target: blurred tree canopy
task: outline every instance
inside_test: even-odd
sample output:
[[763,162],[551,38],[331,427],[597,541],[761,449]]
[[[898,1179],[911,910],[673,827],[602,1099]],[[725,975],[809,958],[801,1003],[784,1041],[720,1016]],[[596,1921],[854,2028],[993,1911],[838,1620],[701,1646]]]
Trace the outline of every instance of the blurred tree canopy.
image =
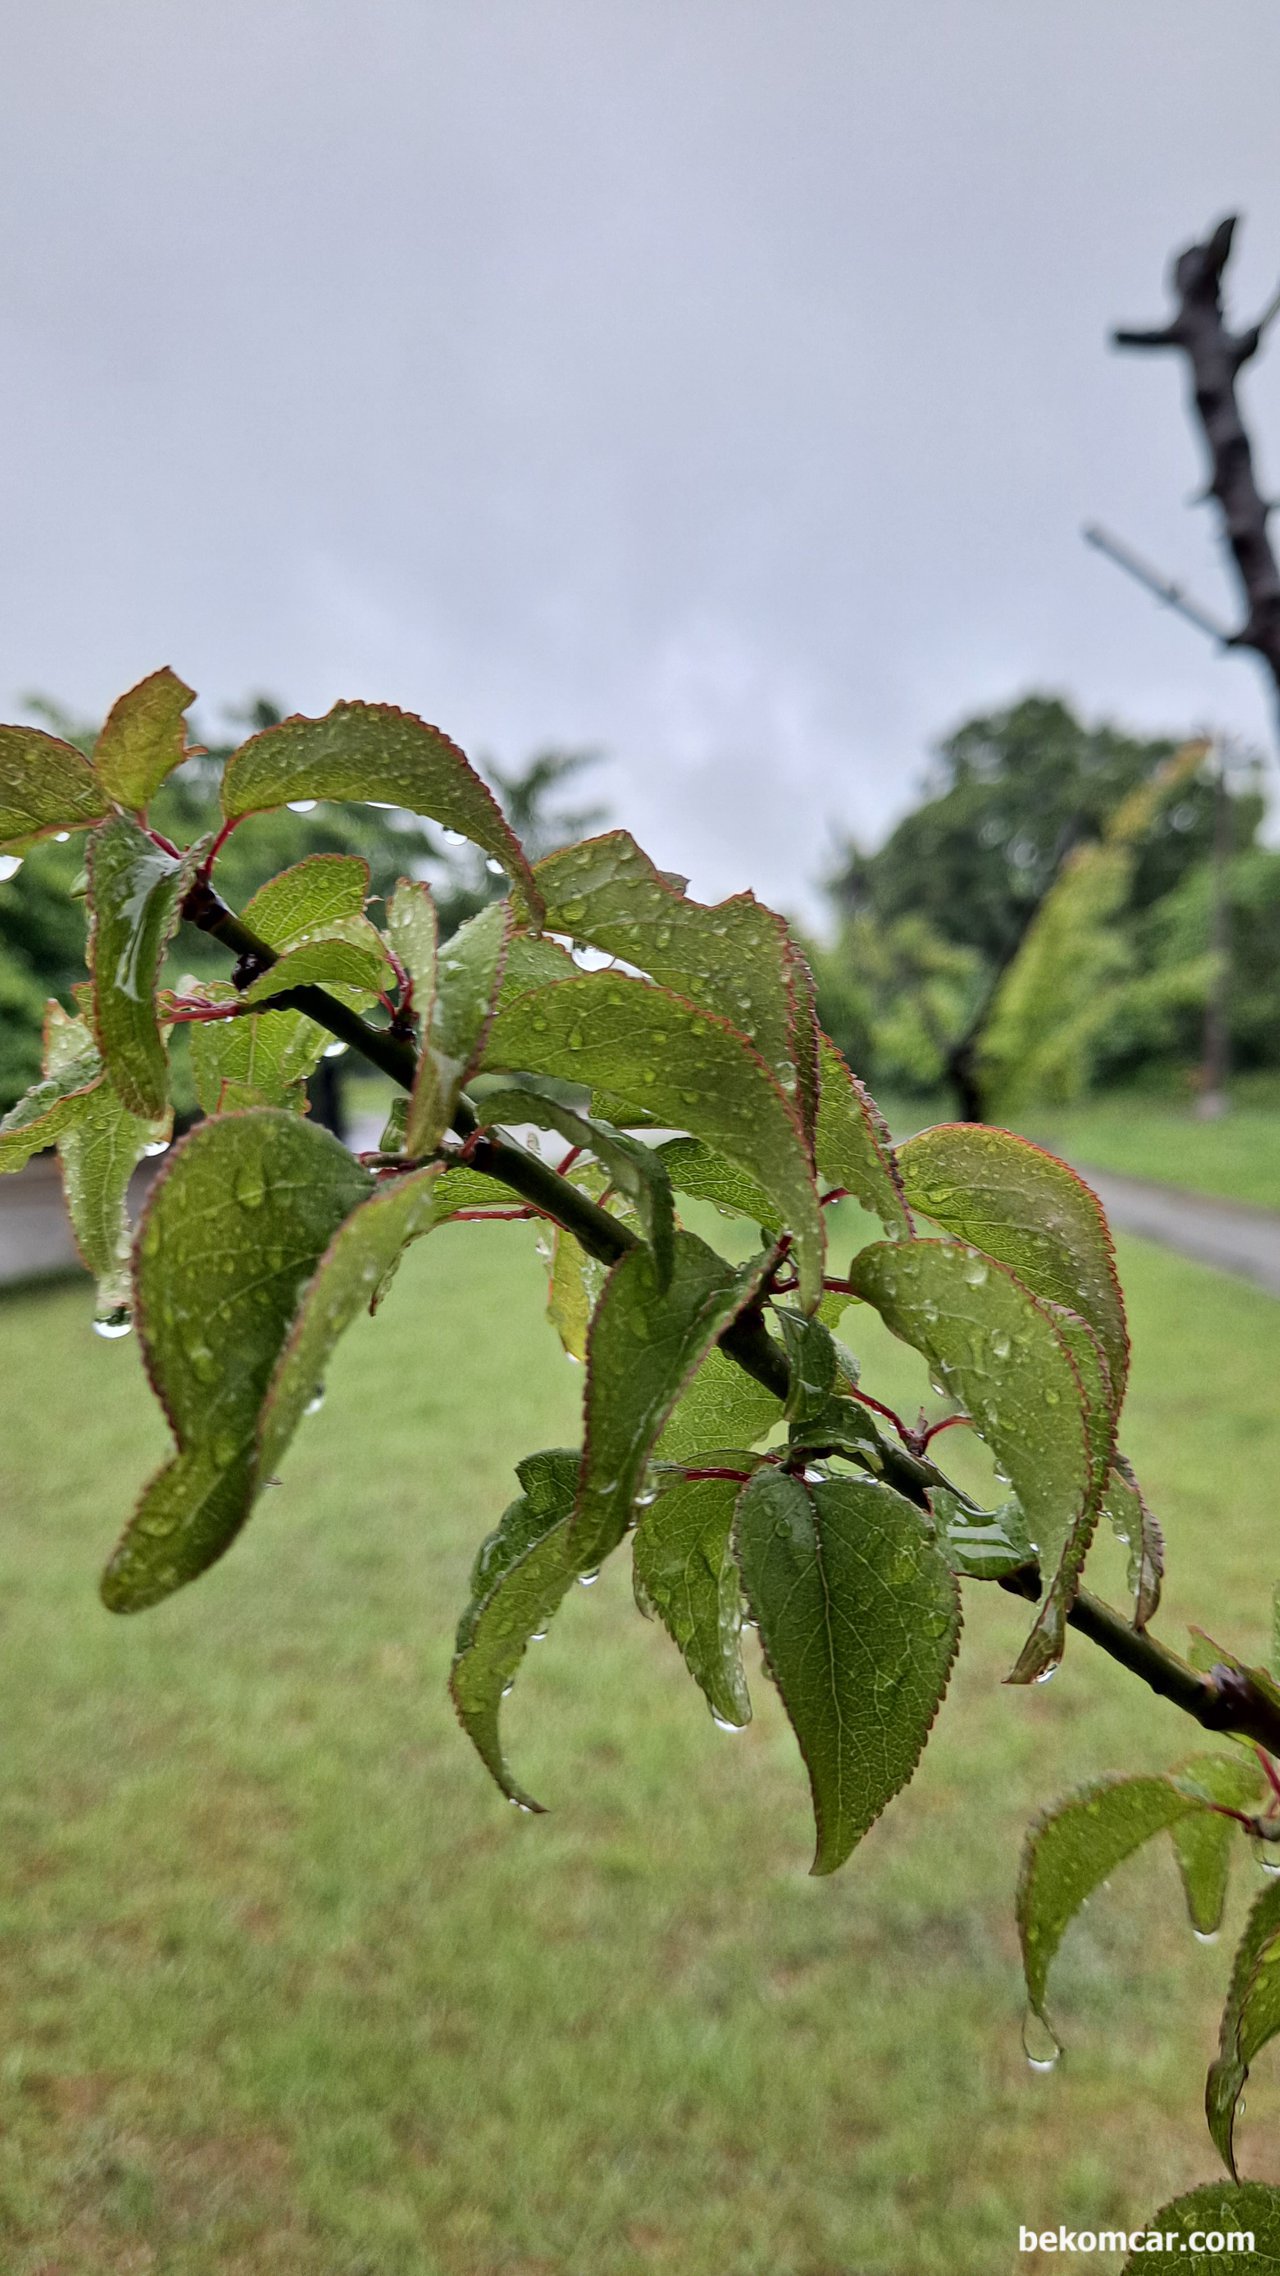
[[[850,845],[828,887],[836,917],[835,941],[814,951],[821,1016],[837,1041],[874,1082],[918,1095],[952,1084],[960,1111],[1015,1112],[1037,1086],[1049,1098],[1072,1097],[1092,1081],[1125,1078],[1154,1063],[1194,1062],[1209,982],[1215,784],[1207,765],[1168,771],[1176,740],[1133,737],[1106,722],[1087,726],[1060,696],[1032,693],[1007,708],[965,721],[939,748],[921,800],[873,854]],[[1231,1046],[1240,1066],[1280,1064],[1280,856],[1256,844],[1265,803],[1253,780],[1229,797],[1227,885],[1233,912]]]
[[[308,853],[355,853],[369,863],[371,896],[384,899],[402,875],[429,877],[446,937],[503,888],[474,847],[447,842],[443,833],[400,810],[323,803],[307,814],[283,810],[250,817],[227,841],[218,858],[218,887],[233,907],[241,907],[263,882]],[[15,873],[0,883],[0,1113],[39,1077],[42,1018],[48,996],[70,1003],[70,988],[84,977],[84,905],[73,892],[83,864],[83,841],[65,845],[47,839],[32,847]],[[568,787],[601,756],[593,751],[548,749],[509,774],[490,764],[488,778],[514,829],[534,858],[584,834],[604,811],[562,804]],[[188,759],[169,777],[150,805],[153,824],[177,843],[187,843],[219,825],[218,789],[224,763],[245,736],[277,724],[285,711],[269,697],[260,695],[225,716],[235,738],[209,736],[207,750]],[[225,973],[226,955],[203,934],[183,927],[174,946],[171,975]],[[29,699],[27,706],[64,739],[89,752],[97,738],[97,724],[78,721],[46,699]]]

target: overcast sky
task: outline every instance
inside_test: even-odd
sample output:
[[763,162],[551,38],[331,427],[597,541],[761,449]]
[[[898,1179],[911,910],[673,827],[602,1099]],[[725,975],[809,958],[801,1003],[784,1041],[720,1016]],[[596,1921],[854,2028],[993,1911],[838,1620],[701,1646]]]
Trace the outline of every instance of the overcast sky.
[[[1,716],[39,688],[89,712],[164,661],[201,689],[206,716],[259,688],[311,712],[349,694],[401,702],[508,765],[546,741],[600,744],[612,757],[600,787],[650,850],[709,895],[746,885],[799,908],[838,828],[873,840],[911,799],[932,741],[964,715],[1040,685],[1152,729],[1216,722],[1266,741],[1271,717],[1250,663],[1225,659],[1082,546],[1080,523],[1098,516],[1228,614],[1235,610],[1207,512],[1186,508],[1200,472],[1175,360],[1110,354],[1107,325],[1160,317],[1168,253],[1227,209],[1247,216],[1232,281],[1241,315],[1255,313],[1280,274],[1280,10],[1273,0],[228,0],[45,0],[7,13],[0,77]],[[1246,382],[1265,475],[1280,484],[1280,335]]]

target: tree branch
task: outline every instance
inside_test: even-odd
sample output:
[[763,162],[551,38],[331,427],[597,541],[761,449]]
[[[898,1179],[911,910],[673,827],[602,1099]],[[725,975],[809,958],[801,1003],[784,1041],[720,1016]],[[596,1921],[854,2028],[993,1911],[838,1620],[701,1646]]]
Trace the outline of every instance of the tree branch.
[[[1246,1673],[1222,1668],[1203,1676],[1144,1631],[1136,1630],[1098,1599],[1081,1590],[1067,1618],[1070,1625],[1207,1730],[1244,1737],[1280,1755],[1280,1710]],[[471,1108],[462,1102],[454,1115],[454,1128],[468,1140],[467,1165],[521,1194],[540,1213],[565,1228],[597,1260],[611,1266],[637,1244],[637,1235],[547,1165],[520,1147],[481,1131]],[[411,1089],[417,1060],[412,1043],[373,1026],[320,988],[308,984],[271,999],[269,1009],[296,1008],[348,1044],[405,1089]],[[205,878],[198,878],[182,904],[185,919],[221,942],[253,973],[271,968],[279,956],[233,913]],[[738,1366],[784,1402],[790,1390],[790,1371],[782,1349],[768,1333],[758,1307],[740,1316],[721,1337],[721,1347]],[[946,1482],[935,1465],[884,1439],[880,1447],[885,1481],[924,1508],[930,1486]],[[1000,1581],[1008,1592],[1034,1602],[1042,1592],[1041,1575],[1032,1564]]]
[[1280,570],[1268,534],[1269,508],[1258,487],[1249,439],[1236,394],[1236,376],[1257,350],[1277,304],[1273,301],[1258,323],[1239,334],[1229,331],[1222,303],[1222,277],[1232,246],[1237,217],[1229,216],[1203,242],[1187,247],[1174,261],[1171,281],[1177,304],[1173,319],[1161,329],[1113,331],[1113,345],[1140,350],[1176,349],[1187,357],[1194,410],[1209,454],[1210,476],[1206,495],[1216,499],[1245,604],[1245,622],[1227,644],[1252,649],[1262,658],[1280,695]]

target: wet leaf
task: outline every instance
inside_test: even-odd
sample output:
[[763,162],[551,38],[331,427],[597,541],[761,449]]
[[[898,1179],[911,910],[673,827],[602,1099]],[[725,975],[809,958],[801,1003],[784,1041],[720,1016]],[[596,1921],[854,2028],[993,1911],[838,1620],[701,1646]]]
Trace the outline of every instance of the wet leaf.
[[136,1246],[135,1287],[141,1339],[149,1375],[168,1417],[180,1451],[153,1477],[104,1575],[102,1593],[110,1610],[133,1611],[155,1603],[202,1571],[226,1550],[248,1514],[257,1484],[257,1429],[261,1407],[303,1293],[341,1222],[370,1194],[372,1182],[334,1137],[292,1115],[262,1111],[200,1124],[173,1152],[150,1197]]
[[1280,2028],[1280,1883],[1274,1882],[1255,1899],[1236,1956],[1220,2028],[1219,2054],[1209,2069],[1206,2087],[1206,2114],[1211,2137],[1235,2179],[1234,2129],[1241,2095],[1253,2060]]
[[692,901],[655,867],[626,831],[620,829],[552,854],[534,872],[547,903],[546,927],[623,959],[675,994],[723,1017],[750,1040],[790,1095],[797,1090],[797,1010],[792,948],[784,921],[747,893],[711,907]]
[[765,1439],[782,1417],[782,1402],[715,1348],[699,1367],[663,1429],[656,1451],[660,1460],[693,1462],[702,1450],[728,1444],[750,1449]]
[[[187,1026],[190,1060],[198,1102],[207,1115],[256,1106],[306,1111],[304,1080],[317,1067],[330,1038],[328,1032],[302,1014],[291,1010],[265,1010],[253,1015],[214,1021],[193,1021]],[[238,991],[229,983],[206,983],[200,990],[201,999],[214,1004],[239,1002]]]
[[936,1487],[930,1491],[930,1501],[947,1557],[957,1575],[983,1580],[998,1580],[1035,1562],[1035,1553],[1027,1535],[1023,1512],[1015,1499],[990,1512],[976,1511],[950,1488]]
[[415,1008],[420,1016],[428,1017],[435,992],[439,944],[437,911],[430,891],[426,883],[401,879],[388,902],[386,930],[389,943],[408,975],[413,989]]
[[53,1144],[84,1112],[88,1098],[101,1084],[105,1075],[96,1049],[82,1061],[67,1066],[33,1086],[0,1121],[0,1174],[20,1170],[34,1154]]
[[294,717],[249,739],[232,757],[225,770],[222,789],[223,813],[230,819],[300,800],[374,801],[398,805],[465,836],[500,863],[516,887],[533,922],[541,922],[541,899],[520,846],[491,793],[455,744],[438,729],[394,707],[341,702],[322,718]]
[[0,850],[55,833],[86,828],[107,812],[108,800],[85,756],[71,745],[32,727],[0,726]]
[[510,939],[498,998],[500,1009],[534,988],[556,980],[575,977],[579,970],[571,954],[556,941],[516,929]]
[[643,980],[602,972],[538,988],[498,1012],[484,1053],[487,1068],[533,1071],[583,1082],[621,1102],[621,1112],[660,1118],[699,1137],[745,1169],[771,1195],[777,1212],[794,1235],[802,1299],[810,1309],[821,1295],[822,1223],[804,1138],[791,1102],[753,1049],[719,1019]]
[[[1221,2276],[1228,2265],[1234,2276],[1276,2276],[1280,2268],[1280,2190],[1260,2184],[1207,2184],[1168,2203],[1146,2220],[1143,2247],[1126,2260],[1121,2276]],[[1191,2235],[1209,2237],[1253,2236],[1252,2248],[1234,2247],[1228,2263],[1221,2247],[1190,2249]]]
[[834,1871],[914,1772],[947,1684],[961,1629],[958,1586],[925,1515],[888,1487],[870,1479],[834,1479],[808,1486],[776,1469],[761,1469],[740,1494],[733,1531],[746,1597],[809,1773],[818,1835],[813,1872]]
[[946,1231],[1009,1267],[1035,1296],[1061,1305],[1083,1318],[1098,1336],[1109,1370],[1114,1412],[1119,1414],[1127,1376],[1129,1349],[1126,1320],[1109,1228],[1100,1202],[1083,1180],[1065,1164],[1027,1140],[1007,1132],[969,1124],[949,1124],[922,1132],[898,1149],[898,1163],[909,1202]]
[[[164,1141],[171,1128],[171,1116],[151,1122],[133,1116],[105,1077],[84,1097],[81,1110],[59,1136],[58,1151],[68,1212],[80,1257],[96,1281],[99,1314],[122,1310],[130,1303],[130,1229],[126,1202],[130,1178],[146,1148]],[[49,1075],[97,1059],[87,1022],[64,1013],[59,1005],[51,1003],[45,1026],[45,1066]]]
[[131,817],[118,813],[93,832],[88,852],[93,918],[88,955],[93,976],[94,1028],[111,1079],[128,1109],[146,1120],[164,1115],[168,1104],[168,1065],[156,1005],[156,994],[165,953],[179,922],[182,900],[205,848],[194,845],[179,861],[164,852]]
[[494,902],[461,927],[439,952],[433,998],[422,1006],[423,1040],[406,1122],[406,1151],[414,1157],[432,1151],[446,1132],[467,1079],[479,1063],[485,1038],[492,1022],[510,936],[510,908]]
[[[1239,1844],[1239,1829],[1232,1819],[1207,1809],[1181,1819],[1170,1829],[1192,1927],[1202,1936],[1213,1936],[1221,1925],[1227,1893],[1231,1858]],[[1252,1815],[1262,1798],[1263,1779],[1256,1758],[1240,1754],[1230,1757],[1200,1756],[1181,1766],[1177,1775],[1180,1786],[1193,1789],[1209,1800]]]
[[543,1633],[575,1576],[576,1567],[568,1545],[570,1518],[577,1489],[579,1458],[575,1450],[556,1449],[528,1458],[516,1472],[526,1490],[508,1509],[479,1552],[471,1579],[471,1599],[459,1626],[449,1686],[461,1724],[503,1793],[533,1812],[542,1808],[515,1781],[505,1762],[500,1735],[501,1700],[512,1682],[530,1640]]
[[[872,1244],[853,1260],[850,1276],[854,1289],[878,1310],[892,1332],[924,1354],[933,1373],[970,1416],[1013,1486],[1042,1561],[1054,1567],[1073,1546],[1081,1526],[1093,1524],[1092,1463],[1081,1384],[1056,1323],[1007,1267],[956,1244],[931,1241]],[[1036,1671],[1023,1656],[1015,1672],[1018,1680],[1031,1680]],[[1041,1631],[1037,1642],[1051,1652],[1054,1640]]]
[[1133,1624],[1138,1630],[1145,1627],[1159,1606],[1164,1570],[1164,1539],[1162,1529],[1147,1503],[1131,1466],[1117,1450],[1102,1502],[1102,1513],[1128,1551],[1128,1583],[1134,1603]]
[[821,1046],[821,1090],[814,1149],[822,1187],[845,1189],[895,1237],[910,1233],[912,1225],[886,1124],[864,1086],[852,1074],[834,1044],[824,1037]]
[[1048,1974],[1066,1929],[1085,1901],[1116,1867],[1157,1834],[1209,1809],[1207,1758],[1197,1758],[1181,1773],[1105,1778],[1083,1787],[1044,1813],[1031,1826],[1023,1852],[1016,1906],[1028,1995],[1032,2011],[1052,2030],[1045,2003]]
[[166,667],[153,673],[116,700],[96,740],[92,767],[110,798],[118,805],[142,811],[166,777],[188,755],[184,715],[195,699],[195,692]]
[[734,1268],[693,1235],[683,1231],[676,1236],[670,1283],[663,1287],[650,1249],[634,1248],[613,1267],[595,1312],[588,1341],[584,1449],[571,1544],[580,1570],[596,1568],[624,1536],[644,1480],[646,1467],[669,1415],[722,1332],[755,1297],[773,1258],[765,1254]]
[[665,1286],[671,1273],[675,1224],[672,1190],[661,1151],[619,1130],[607,1121],[575,1109],[556,1095],[557,1086],[545,1079],[525,1076],[504,1082],[498,1091],[487,1091],[475,1102],[483,1126],[532,1124],[555,1132],[595,1158],[613,1186],[633,1204],[644,1234],[653,1249],[660,1285]]
[[781,1228],[776,1204],[760,1185],[736,1164],[699,1139],[685,1137],[669,1140],[657,1147],[674,1189],[689,1196],[710,1202],[721,1210],[746,1217],[766,1234],[773,1237]]
[[363,919],[371,875],[368,864],[362,857],[337,854],[316,854],[295,863],[268,880],[250,899],[242,911],[243,922],[271,947],[280,950]]
[[339,1225],[302,1296],[263,1401],[258,1429],[260,1476],[276,1470],[308,1404],[323,1379],[328,1360],[339,1339],[361,1310],[372,1310],[405,1248],[440,1222],[439,1196],[442,1177],[438,1164],[392,1179],[379,1187]]
[[374,927],[362,919],[348,921],[361,927],[359,937],[326,936],[304,940],[282,950],[276,963],[258,975],[243,992],[243,1001],[264,1004],[301,986],[322,985],[347,1001],[367,1002],[376,996],[389,973],[381,940]]
[[784,1411],[787,1422],[803,1425],[826,1406],[836,1382],[838,1361],[835,1342],[829,1330],[816,1318],[808,1319],[784,1306],[776,1306],[774,1313],[792,1377]]
[[737,1567],[730,1546],[730,1531],[740,1482],[735,1480],[678,1478],[664,1486],[636,1529],[633,1551],[636,1595],[642,1609],[661,1618],[718,1721],[740,1727],[750,1721],[751,1706],[740,1650],[741,1592]]

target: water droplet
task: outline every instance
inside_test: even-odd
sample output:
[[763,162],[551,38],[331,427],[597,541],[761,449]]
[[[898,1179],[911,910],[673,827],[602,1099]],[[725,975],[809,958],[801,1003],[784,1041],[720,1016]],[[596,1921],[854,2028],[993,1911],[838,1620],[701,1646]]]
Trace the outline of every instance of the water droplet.
[[95,1316],[93,1323],[94,1333],[105,1340],[118,1340],[128,1335],[132,1328],[132,1319],[127,1307],[119,1306]]
[[644,1509],[652,1506],[658,1497],[658,1489],[656,1484],[646,1484],[636,1494],[634,1498],[634,1506],[638,1509]]
[[1009,1356],[1011,1349],[1011,1340],[1008,1334],[1002,1330],[995,1330],[991,1332],[990,1341],[992,1351],[996,1358],[1004,1359]]
[[448,828],[441,830],[442,841],[446,844],[452,846],[464,845],[467,841],[464,833]]
[[1034,2071],[1041,2074],[1053,2071],[1059,2062],[1062,2050],[1048,2025],[1028,2007],[1022,2025],[1022,2045],[1029,2067]]
[[1193,1928],[1193,1935],[1196,1942],[1201,1945],[1212,1946],[1219,1942],[1220,1930],[1203,1931]]
[[491,857],[486,857],[485,868],[491,874],[500,877],[503,873],[503,864]]
[[586,1588],[593,1586],[599,1577],[599,1567],[590,1571],[582,1573],[577,1576],[579,1586]]
[[1054,1661],[1038,1671],[1034,1678],[1034,1682],[1038,1687],[1050,1681],[1057,1671],[1058,1662]]
[[218,1374],[218,1362],[213,1352],[207,1345],[199,1344],[189,1348],[187,1355],[190,1367],[200,1381],[211,1381]]
[[541,1629],[532,1631],[529,1637],[529,1642],[534,1643],[546,1640],[549,1630],[545,1627]]
[[552,1248],[546,1239],[540,1236],[535,1243],[535,1252],[542,1261],[549,1262],[552,1256]]
[[657,1082],[657,1075],[655,1070],[647,1068],[642,1071],[642,1081],[645,1086],[651,1087]]
[[1263,1871],[1269,1875],[1280,1873],[1280,1841],[1268,1841],[1256,1836],[1250,1842],[1257,1862]]
[[62,831],[54,833],[54,843],[63,844],[69,842],[70,835],[70,831]]
[[719,1716],[712,1710],[712,1718],[717,1728],[722,1731],[731,1734],[740,1732],[744,1726],[730,1721]]
[[532,1020],[531,1024],[534,1030],[538,1032],[542,1032],[546,1030],[548,1023],[546,1017],[542,1015],[536,1015]]
[[514,1678],[505,1684],[501,1690],[501,1697],[505,1698],[511,1695],[515,1687],[514,1682]]
[[308,814],[314,810],[318,802],[314,799],[303,799],[287,802],[289,811],[302,815]]
[[974,1257],[969,1260],[964,1272],[964,1278],[967,1285],[976,1288],[983,1286],[989,1278],[988,1266],[979,1258]]
[[334,1040],[324,1047],[323,1057],[327,1059],[334,1059],[346,1053],[349,1047],[346,1042],[339,1040]]
[[232,1193],[243,1208],[253,1210],[262,1206],[266,1196],[266,1190],[261,1168],[256,1164],[245,1164],[238,1169],[232,1179]]
[[326,1395],[326,1388],[323,1382],[317,1384],[311,1396],[306,1403],[303,1410],[304,1416],[310,1416],[320,1411],[324,1404]]
[[567,1361],[571,1364],[580,1366],[581,1362],[578,1355],[567,1350],[564,1355]]
[[18,855],[0,855],[0,883],[8,881],[14,877],[22,867],[23,856]]
[[1049,1386],[1044,1389],[1043,1395],[1044,1403],[1051,1407],[1056,1407],[1060,1402],[1060,1393],[1053,1386]]
[[145,1144],[142,1150],[142,1158],[147,1159],[159,1158],[169,1150],[170,1140],[162,1139]]
[[569,1050],[578,1051],[583,1048],[585,1038],[581,1027],[576,1027],[570,1031],[567,1040]]
[[667,925],[661,925],[656,928],[655,935],[655,943],[659,949],[664,949],[669,945],[671,938],[671,928]]
[[240,1450],[241,1441],[236,1434],[228,1432],[218,1435],[214,1440],[211,1447],[211,1453],[214,1466],[220,1470],[228,1468],[235,1460]]

